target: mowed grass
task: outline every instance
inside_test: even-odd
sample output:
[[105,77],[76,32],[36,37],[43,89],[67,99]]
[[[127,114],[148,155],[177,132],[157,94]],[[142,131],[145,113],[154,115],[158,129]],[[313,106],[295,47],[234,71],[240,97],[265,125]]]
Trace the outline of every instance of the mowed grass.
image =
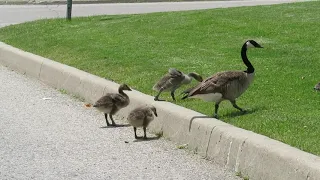
[[[320,2],[305,2],[300,3],[266,6],[206,10],[182,12],[159,13],[136,15],[101,16],[82,18],[74,18],[70,23],[63,19],[49,20],[44,20],[11,26],[0,29],[0,40],[17,47],[80,69],[105,78],[114,80],[119,83],[126,83],[133,88],[150,95],[157,94],[151,89],[154,84],[170,67],[174,67],[184,72],[196,71],[206,78],[219,71],[230,70],[246,70],[240,56],[241,45],[248,39],[254,39],[265,48],[248,50],[248,56],[256,70],[256,79],[249,88],[237,101],[239,106],[247,109],[249,113],[242,115],[226,101],[221,104],[219,111],[221,120],[239,127],[259,133],[320,156],[320,94],[313,91],[313,87],[320,79],[320,12]],[[213,115],[214,104],[193,99],[180,100],[179,92],[197,83],[193,81],[191,85],[179,89],[176,94],[178,98],[176,104],[189,108],[208,115]],[[170,93],[163,93],[161,97],[171,101]]]

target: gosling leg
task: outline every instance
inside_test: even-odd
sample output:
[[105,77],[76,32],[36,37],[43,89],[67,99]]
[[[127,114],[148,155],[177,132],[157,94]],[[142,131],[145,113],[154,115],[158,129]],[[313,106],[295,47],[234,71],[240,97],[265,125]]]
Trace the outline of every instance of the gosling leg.
[[174,102],[175,100],[176,102],[175,96],[174,92],[175,94],[175,90],[174,90],[172,91],[171,92],[171,96]]
[[160,100],[159,97],[163,90],[164,89],[160,89],[158,93],[155,97],[154,100],[157,101],[166,101],[164,100]]
[[109,114],[105,113],[105,117],[107,125],[108,126],[110,126],[110,123],[108,121],[108,115]]
[[147,139],[146,132],[146,127],[143,127],[144,135],[144,139]]
[[134,128],[134,131],[135,139],[138,139],[139,138],[136,133],[137,128],[136,127],[132,127]]
[[112,122],[112,126],[116,126],[116,123],[115,123],[111,114],[109,114],[109,116]]

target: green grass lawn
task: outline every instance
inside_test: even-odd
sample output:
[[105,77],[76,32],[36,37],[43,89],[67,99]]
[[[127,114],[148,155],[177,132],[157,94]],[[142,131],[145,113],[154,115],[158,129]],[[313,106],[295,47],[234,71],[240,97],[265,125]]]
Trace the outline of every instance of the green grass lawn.
[[[17,47],[66,64],[105,78],[114,80],[119,83],[126,83],[133,88],[150,95],[156,95],[152,90],[153,85],[171,66],[185,72],[195,71],[206,77],[219,71],[230,70],[246,70],[241,60],[240,51],[242,44],[248,39],[254,39],[265,48],[248,50],[248,56],[256,70],[256,77],[254,82],[244,94],[237,101],[239,106],[249,109],[249,113],[242,115],[227,102],[221,103],[219,113],[221,120],[242,128],[250,130],[273,138],[320,156],[320,94],[313,91],[313,87],[320,79],[320,2],[306,2],[300,3],[254,7],[247,7],[181,12],[159,13],[136,15],[102,16],[83,18],[74,18],[70,23],[63,19],[49,20],[44,20],[11,26],[0,29],[0,40]],[[182,101],[179,96],[178,104],[208,115],[213,115],[213,103],[204,102],[200,100],[190,99]],[[170,93],[163,93],[162,97],[171,101]],[[177,90],[176,96],[182,91],[192,85]]]

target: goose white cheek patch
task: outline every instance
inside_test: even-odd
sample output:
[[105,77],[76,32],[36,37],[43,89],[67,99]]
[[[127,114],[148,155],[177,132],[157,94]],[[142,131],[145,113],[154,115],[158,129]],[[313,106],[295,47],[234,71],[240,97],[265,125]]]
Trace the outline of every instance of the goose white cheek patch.
[[253,48],[255,46],[253,45],[248,41],[247,43],[246,41],[247,48]]

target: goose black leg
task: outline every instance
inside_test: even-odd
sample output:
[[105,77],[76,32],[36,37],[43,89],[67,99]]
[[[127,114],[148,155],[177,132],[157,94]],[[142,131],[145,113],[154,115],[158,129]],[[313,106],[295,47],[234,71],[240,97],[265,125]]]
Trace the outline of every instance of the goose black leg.
[[219,103],[216,103],[215,106],[215,111],[213,116],[214,118],[218,118],[218,115]]
[[235,100],[231,100],[233,101],[229,101],[232,103],[233,107],[243,112],[245,111],[237,105]]
[[155,97],[154,100],[157,101],[166,101],[164,100],[160,100],[159,97],[163,90],[164,89],[160,89],[158,93]]
[[136,127],[132,127],[134,128],[134,131],[135,139],[138,139],[139,138],[136,133],[137,128]]
[[110,123],[108,121],[108,115],[109,114],[105,113],[105,117],[107,125],[108,126],[110,126]]
[[146,127],[143,127],[144,135],[144,139],[147,139],[146,132]]
[[111,114],[109,114],[109,116],[112,122],[112,126],[116,126],[116,123],[115,123]]

